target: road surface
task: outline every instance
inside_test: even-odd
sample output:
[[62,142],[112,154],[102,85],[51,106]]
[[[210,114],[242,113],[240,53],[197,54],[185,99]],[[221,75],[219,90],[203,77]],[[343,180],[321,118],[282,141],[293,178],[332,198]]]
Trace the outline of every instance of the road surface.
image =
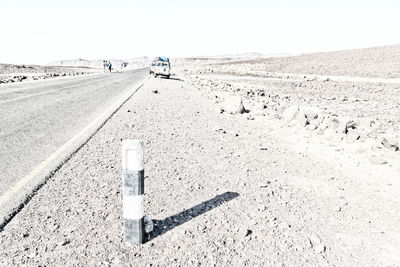
[[82,77],[77,77],[66,79],[58,79],[36,82],[5,85],[0,86],[0,111],[2,115],[0,121],[0,196],[43,161],[51,154],[70,139],[131,88],[137,82],[144,79],[148,72],[147,68],[125,72],[99,74]]

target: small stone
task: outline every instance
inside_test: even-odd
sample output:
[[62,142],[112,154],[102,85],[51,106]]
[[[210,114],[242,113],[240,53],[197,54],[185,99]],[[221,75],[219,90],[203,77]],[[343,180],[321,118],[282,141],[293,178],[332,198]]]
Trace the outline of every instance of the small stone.
[[36,251],[34,252],[33,252],[29,254],[28,253],[28,258],[33,258],[38,255],[38,252]]
[[222,109],[232,114],[241,114],[245,113],[245,109],[242,101],[240,97],[236,96],[235,96],[228,98],[223,104],[223,105]]
[[317,119],[318,117],[318,112],[313,110],[306,110],[304,113],[306,118],[311,121],[312,120]]
[[322,243],[320,238],[316,233],[312,233],[309,237],[309,241],[312,248],[314,252],[319,254],[325,251],[325,247]]
[[54,232],[60,227],[59,224],[55,224],[51,229],[53,233]]
[[351,129],[356,129],[357,125],[358,125],[355,121],[351,120],[345,120],[347,121],[342,121],[339,125],[337,129],[337,131],[338,133],[347,134],[350,128]]
[[270,183],[270,181],[266,181],[265,183],[261,183],[260,182],[259,187],[264,188],[268,187],[268,186]]
[[382,137],[380,140],[381,144],[387,148],[388,149],[392,151],[396,151],[400,150],[399,146],[400,146],[399,142],[394,138],[386,137]]
[[151,91],[155,94],[158,94],[158,90],[153,90]]
[[318,254],[321,253],[325,251],[325,246],[321,244],[319,244],[313,247],[314,248],[314,252]]
[[246,118],[248,120],[255,120],[255,118],[250,114],[248,114]]
[[316,233],[312,233],[309,237],[310,244],[314,247],[317,245],[321,243],[321,239],[320,238]]
[[361,136],[356,130],[352,131],[354,130],[350,131],[348,131],[345,139],[348,143],[353,143],[361,138]]
[[287,122],[289,127],[294,127],[292,126],[300,125],[302,127],[306,126],[306,125],[308,121],[303,111],[299,109],[294,115],[292,119],[289,121],[285,121]]
[[268,222],[268,226],[272,228],[273,227],[277,227],[277,221],[273,220]]
[[67,239],[65,239],[62,243],[61,241],[61,246],[64,246],[70,243],[71,241]]
[[280,229],[289,229],[291,227],[288,223],[284,221],[285,222],[280,223],[279,226]]
[[290,106],[283,111],[282,115],[282,119],[287,122],[289,122],[294,119],[296,115],[299,111],[299,107],[297,106]]
[[309,121],[309,125],[311,125],[315,127],[315,129],[319,127],[320,126],[320,122],[319,119],[318,119],[314,118],[316,119],[312,119]]
[[376,165],[380,165],[387,164],[387,160],[384,159],[384,158],[376,156],[377,155],[372,155],[369,160],[370,160],[371,164]]
[[312,131],[317,129],[317,126],[315,125],[310,124],[306,126],[307,131],[308,130],[311,130]]
[[252,233],[252,231],[248,229],[244,228],[242,228],[242,230],[241,228],[239,232],[240,234],[240,235],[245,237],[251,235]]

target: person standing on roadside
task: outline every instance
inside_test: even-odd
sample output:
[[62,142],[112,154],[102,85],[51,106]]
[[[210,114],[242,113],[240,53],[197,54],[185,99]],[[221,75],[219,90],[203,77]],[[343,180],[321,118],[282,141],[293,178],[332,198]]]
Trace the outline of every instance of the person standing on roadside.
[[109,71],[111,74],[112,66],[111,61],[109,61],[108,66]]
[[105,60],[103,60],[104,73],[105,73],[108,66],[107,61]]

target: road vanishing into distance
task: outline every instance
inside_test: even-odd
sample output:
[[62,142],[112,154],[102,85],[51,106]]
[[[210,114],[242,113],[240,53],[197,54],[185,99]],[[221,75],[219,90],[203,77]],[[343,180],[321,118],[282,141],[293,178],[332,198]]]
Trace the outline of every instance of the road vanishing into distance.
[[60,79],[2,85],[0,87],[0,196],[29,173],[39,164],[55,151],[83,129],[116,101],[129,91],[137,83],[144,79],[148,74],[148,68],[123,72],[98,74]]

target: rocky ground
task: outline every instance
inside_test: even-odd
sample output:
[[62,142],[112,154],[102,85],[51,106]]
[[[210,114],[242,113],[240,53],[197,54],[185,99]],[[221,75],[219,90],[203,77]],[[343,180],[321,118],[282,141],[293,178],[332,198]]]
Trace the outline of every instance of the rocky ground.
[[353,50],[349,50],[333,52],[306,54],[293,57],[270,58],[265,59],[242,60],[231,62],[222,62],[214,66],[214,71],[236,72],[262,76],[269,72],[300,73],[328,75],[355,76],[381,78],[400,78],[400,45],[387,46]]
[[[104,125],[102,129],[63,166],[54,175],[0,234],[0,265],[57,266],[62,265],[149,266],[294,266],[311,266],[400,265],[399,201],[400,177],[399,151],[394,142],[385,143],[381,137],[392,128],[397,139],[398,119],[395,113],[397,88],[384,85],[346,84],[313,81],[271,80],[261,78],[211,73],[206,70],[210,67],[187,66],[176,70],[172,79],[151,79]],[[124,244],[122,235],[121,140],[127,138],[139,138],[145,141],[145,211],[156,227],[143,245],[134,247]],[[375,122],[366,126],[358,120],[362,114]]]
[[[198,86],[214,95],[216,103],[223,102],[226,96],[234,95],[246,102],[246,108],[251,111],[248,116],[250,120],[257,116],[264,116],[282,119],[285,125],[302,127],[317,135],[325,136],[329,143],[341,142],[347,144],[352,144],[355,150],[369,152],[371,160],[376,163],[378,158],[381,163],[388,163],[380,154],[390,154],[389,151],[396,152],[400,151],[400,118],[399,114],[400,102],[400,73],[395,72],[400,58],[400,45],[394,46],[356,50],[314,54],[295,57],[269,59],[262,64],[258,61],[236,62],[216,64],[203,61],[199,63],[179,66],[178,68],[193,85]],[[337,76],[345,72],[346,76]],[[366,73],[370,77],[362,78]],[[362,68],[355,67],[362,64]],[[270,69],[276,70],[271,73]]]
[[271,79],[248,76],[222,75],[197,70],[192,73],[188,72],[187,77],[191,80],[193,85],[198,86],[214,95],[216,102],[223,104],[226,97],[234,95],[246,102],[246,108],[251,112],[247,115],[250,120],[257,116],[275,117],[282,120],[286,125],[302,127],[317,135],[325,136],[330,141],[340,141],[344,143],[351,143],[380,152],[399,151],[400,143],[400,117],[398,112],[400,105],[399,96],[400,84],[375,84],[365,83],[321,81],[304,79],[296,80],[285,77]]
[[97,70],[87,68],[75,67],[62,67],[50,66],[28,65],[0,64],[0,84],[5,83],[10,83],[26,81],[31,81],[47,79],[59,77],[65,77],[72,76],[85,75],[90,73],[97,72]]

